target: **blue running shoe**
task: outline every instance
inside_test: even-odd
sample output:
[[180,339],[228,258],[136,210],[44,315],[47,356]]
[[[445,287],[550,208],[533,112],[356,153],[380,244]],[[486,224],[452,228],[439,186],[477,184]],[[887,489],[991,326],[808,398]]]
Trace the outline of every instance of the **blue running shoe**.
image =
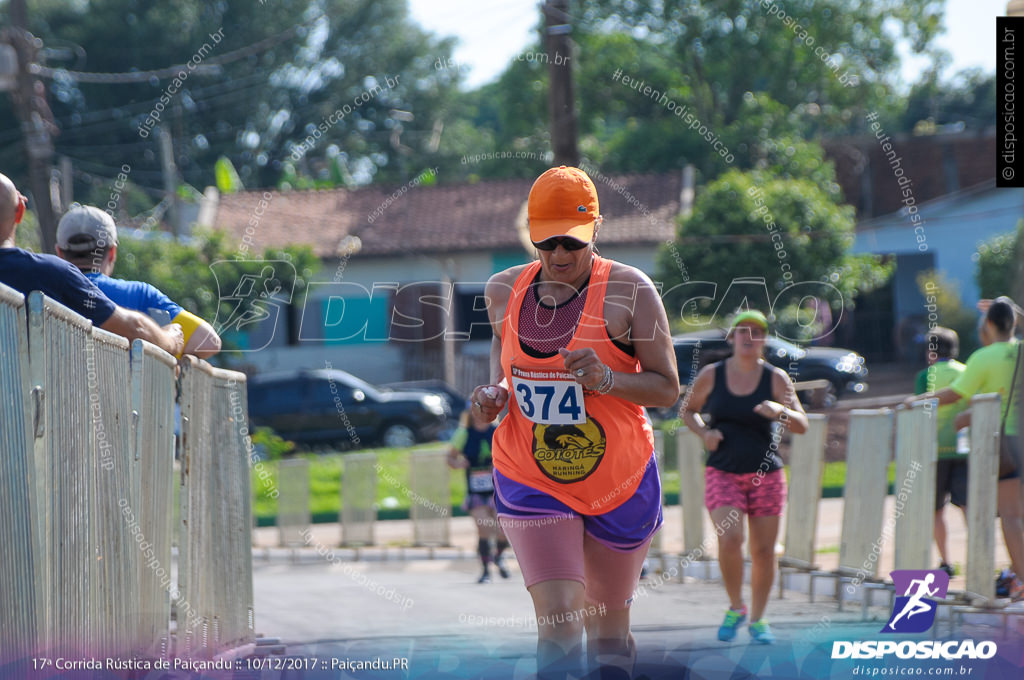
[[749,631],[751,636],[754,641],[760,644],[771,644],[775,642],[775,638],[768,623],[763,619],[753,622],[749,625]]
[[729,609],[721,626],[718,631],[718,639],[721,641],[731,641],[736,637],[738,627],[746,620],[747,614],[747,609],[746,606],[739,610]]

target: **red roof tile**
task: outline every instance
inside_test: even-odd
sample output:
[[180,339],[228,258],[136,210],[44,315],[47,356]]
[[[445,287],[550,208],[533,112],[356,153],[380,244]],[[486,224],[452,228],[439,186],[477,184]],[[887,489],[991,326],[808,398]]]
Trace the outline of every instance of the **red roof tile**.
[[[221,196],[214,225],[229,232],[240,242],[247,234],[251,250],[301,243],[312,245],[317,256],[327,258],[336,257],[339,245],[346,236],[357,236],[361,241],[360,256],[398,256],[429,252],[466,252],[521,248],[516,225],[525,218],[525,202],[533,181],[529,178],[451,185],[404,187],[369,186],[352,190],[340,189],[320,191],[271,192],[253,191]],[[681,173],[657,175],[594,177],[605,222],[600,235],[601,244],[651,244],[672,238],[679,209]],[[263,201],[262,215],[256,215]]]

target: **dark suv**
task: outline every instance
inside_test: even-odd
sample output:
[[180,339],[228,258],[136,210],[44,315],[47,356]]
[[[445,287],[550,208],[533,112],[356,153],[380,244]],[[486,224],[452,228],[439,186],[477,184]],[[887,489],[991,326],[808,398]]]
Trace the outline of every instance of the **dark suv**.
[[[840,397],[849,392],[860,393],[867,388],[866,380],[868,372],[861,355],[846,349],[819,347],[804,348],[770,334],[765,347],[765,360],[786,371],[796,383],[825,379],[829,385],[815,396],[822,406],[830,406]],[[677,360],[680,385],[690,385],[700,368],[730,356],[733,351],[726,340],[724,331],[716,329],[673,336],[673,344]],[[810,392],[800,391],[801,401],[809,402]]]
[[341,370],[331,369],[317,369],[258,375],[248,380],[249,413],[253,426],[269,426],[281,437],[306,446],[324,444],[347,448],[376,443],[391,447],[409,446],[419,441],[432,441],[444,429],[448,410],[442,395],[426,391],[395,391],[383,390]]

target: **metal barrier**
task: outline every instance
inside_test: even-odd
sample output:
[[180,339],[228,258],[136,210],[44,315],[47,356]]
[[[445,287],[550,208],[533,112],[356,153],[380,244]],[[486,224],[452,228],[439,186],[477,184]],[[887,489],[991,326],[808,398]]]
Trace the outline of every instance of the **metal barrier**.
[[170,568],[172,557],[172,544],[176,527],[174,520],[180,513],[167,511],[175,504],[173,466],[175,448],[174,419],[174,403],[165,397],[175,393],[175,359],[161,349],[136,339],[131,345],[131,383],[133,431],[132,451],[139,466],[139,521],[146,541],[152,545],[151,552],[145,551],[139,562],[138,634],[140,647],[155,654],[167,648],[170,636]]
[[[170,648],[170,591],[174,590],[172,550],[175,360],[144,341],[130,345],[35,291],[25,298],[0,285],[0,388],[5,396],[0,411],[0,541],[0,664],[29,654],[78,658],[166,653]],[[178,631],[188,639],[176,651],[211,651],[253,639],[248,450],[244,377],[187,358],[183,378],[182,554],[179,564]]]
[[784,554],[779,561],[782,566],[803,569],[814,569],[815,547],[819,503],[821,499],[824,468],[824,452],[827,427],[827,416],[820,414],[808,414],[808,431],[803,434],[792,434],[789,465],[790,476],[788,490]]
[[968,466],[968,489],[967,520],[968,536],[966,578],[966,591],[991,603],[995,596],[993,577],[995,570],[995,529],[993,520],[996,516],[999,458],[999,433],[1001,418],[1001,402],[998,394],[976,395],[971,401],[970,450]]
[[0,568],[0,664],[7,660],[34,655],[42,621],[41,590],[37,587],[36,574],[41,567],[38,535],[32,525],[39,520],[39,511],[35,506],[35,475],[32,454],[33,428],[38,414],[32,398],[42,396],[30,389],[25,303],[20,293],[0,284],[0,395],[0,482]]
[[283,547],[293,547],[305,545],[304,533],[311,526],[309,461],[303,458],[293,458],[279,461],[277,482],[280,493],[278,497],[277,522],[279,537],[279,545]]
[[365,546],[374,544],[374,524],[376,520],[377,462],[376,454],[365,453],[344,455],[342,477],[340,488],[341,500],[339,519],[342,531],[341,546]]
[[446,546],[450,544],[450,470],[447,463],[447,453],[443,450],[414,451],[410,455],[410,468],[409,477],[411,516],[413,524],[413,544],[419,546]]
[[887,469],[892,456],[892,411],[886,408],[877,410],[855,409],[850,412],[847,454],[847,460],[855,463],[847,466],[845,483],[842,531],[838,571],[860,573],[869,566],[868,576],[876,576],[878,566],[877,557],[872,557],[872,548],[881,541],[882,533],[884,504],[887,491]]
[[894,509],[894,569],[917,569],[930,564],[934,521],[937,455],[937,400],[931,399],[914,403],[913,409],[902,409],[897,413],[895,494]]
[[684,426],[676,430],[676,441],[678,465],[680,480],[680,503],[683,515],[683,551],[685,555],[695,555],[702,556],[704,552],[703,518],[705,485],[704,480],[704,452],[701,440]]
[[35,291],[28,298],[28,329],[31,382],[42,407],[37,415],[35,447],[37,503],[35,517],[37,534],[42,542],[42,552],[40,581],[43,620],[39,644],[41,650],[65,650],[82,653],[99,651],[104,641],[100,618],[94,610],[95,573],[97,564],[91,553],[94,539],[93,490],[92,480],[98,468],[94,456],[90,417],[90,392],[85,364],[85,352],[91,336],[91,323]]
[[179,597],[176,603],[180,655],[205,655],[252,640],[254,636],[250,525],[251,509],[247,409],[243,374],[215,369],[193,357],[182,358],[181,389],[182,470],[179,584]]
[[[218,648],[233,646],[252,641],[255,635],[250,522],[252,516],[250,478],[252,444],[249,436],[246,379],[242,373],[211,368],[219,426],[213,432],[214,463],[217,473],[214,477],[219,505],[213,519],[213,527],[223,552],[218,556],[219,568],[213,571],[212,585],[217,596],[215,610],[219,613]],[[189,357],[197,365],[209,366]]]
[[[103,653],[114,654],[122,650],[140,648],[144,643],[139,638],[139,566],[141,553],[134,537],[139,536],[143,545],[147,539],[141,524],[130,523],[141,518],[143,502],[140,496],[138,466],[132,444],[131,389],[129,344],[126,338],[93,327],[84,351],[92,436],[92,450],[89,461],[92,535],[86,547],[93,564],[92,610],[96,613],[95,624]],[[72,355],[71,361],[81,361]]]

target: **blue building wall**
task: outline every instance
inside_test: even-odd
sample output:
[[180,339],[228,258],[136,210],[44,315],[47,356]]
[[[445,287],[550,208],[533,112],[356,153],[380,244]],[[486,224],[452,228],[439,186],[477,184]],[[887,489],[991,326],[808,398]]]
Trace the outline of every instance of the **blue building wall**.
[[851,251],[855,253],[891,254],[897,256],[897,272],[894,282],[895,310],[897,321],[911,314],[920,313],[924,300],[919,291],[915,280],[918,272],[933,267],[944,273],[947,280],[957,286],[965,306],[973,308],[979,297],[975,276],[978,247],[993,236],[1013,231],[1020,219],[1024,218],[1024,189],[1000,189],[992,183],[985,187],[963,191],[919,206],[924,242],[919,244],[913,224],[906,210],[859,224]]

